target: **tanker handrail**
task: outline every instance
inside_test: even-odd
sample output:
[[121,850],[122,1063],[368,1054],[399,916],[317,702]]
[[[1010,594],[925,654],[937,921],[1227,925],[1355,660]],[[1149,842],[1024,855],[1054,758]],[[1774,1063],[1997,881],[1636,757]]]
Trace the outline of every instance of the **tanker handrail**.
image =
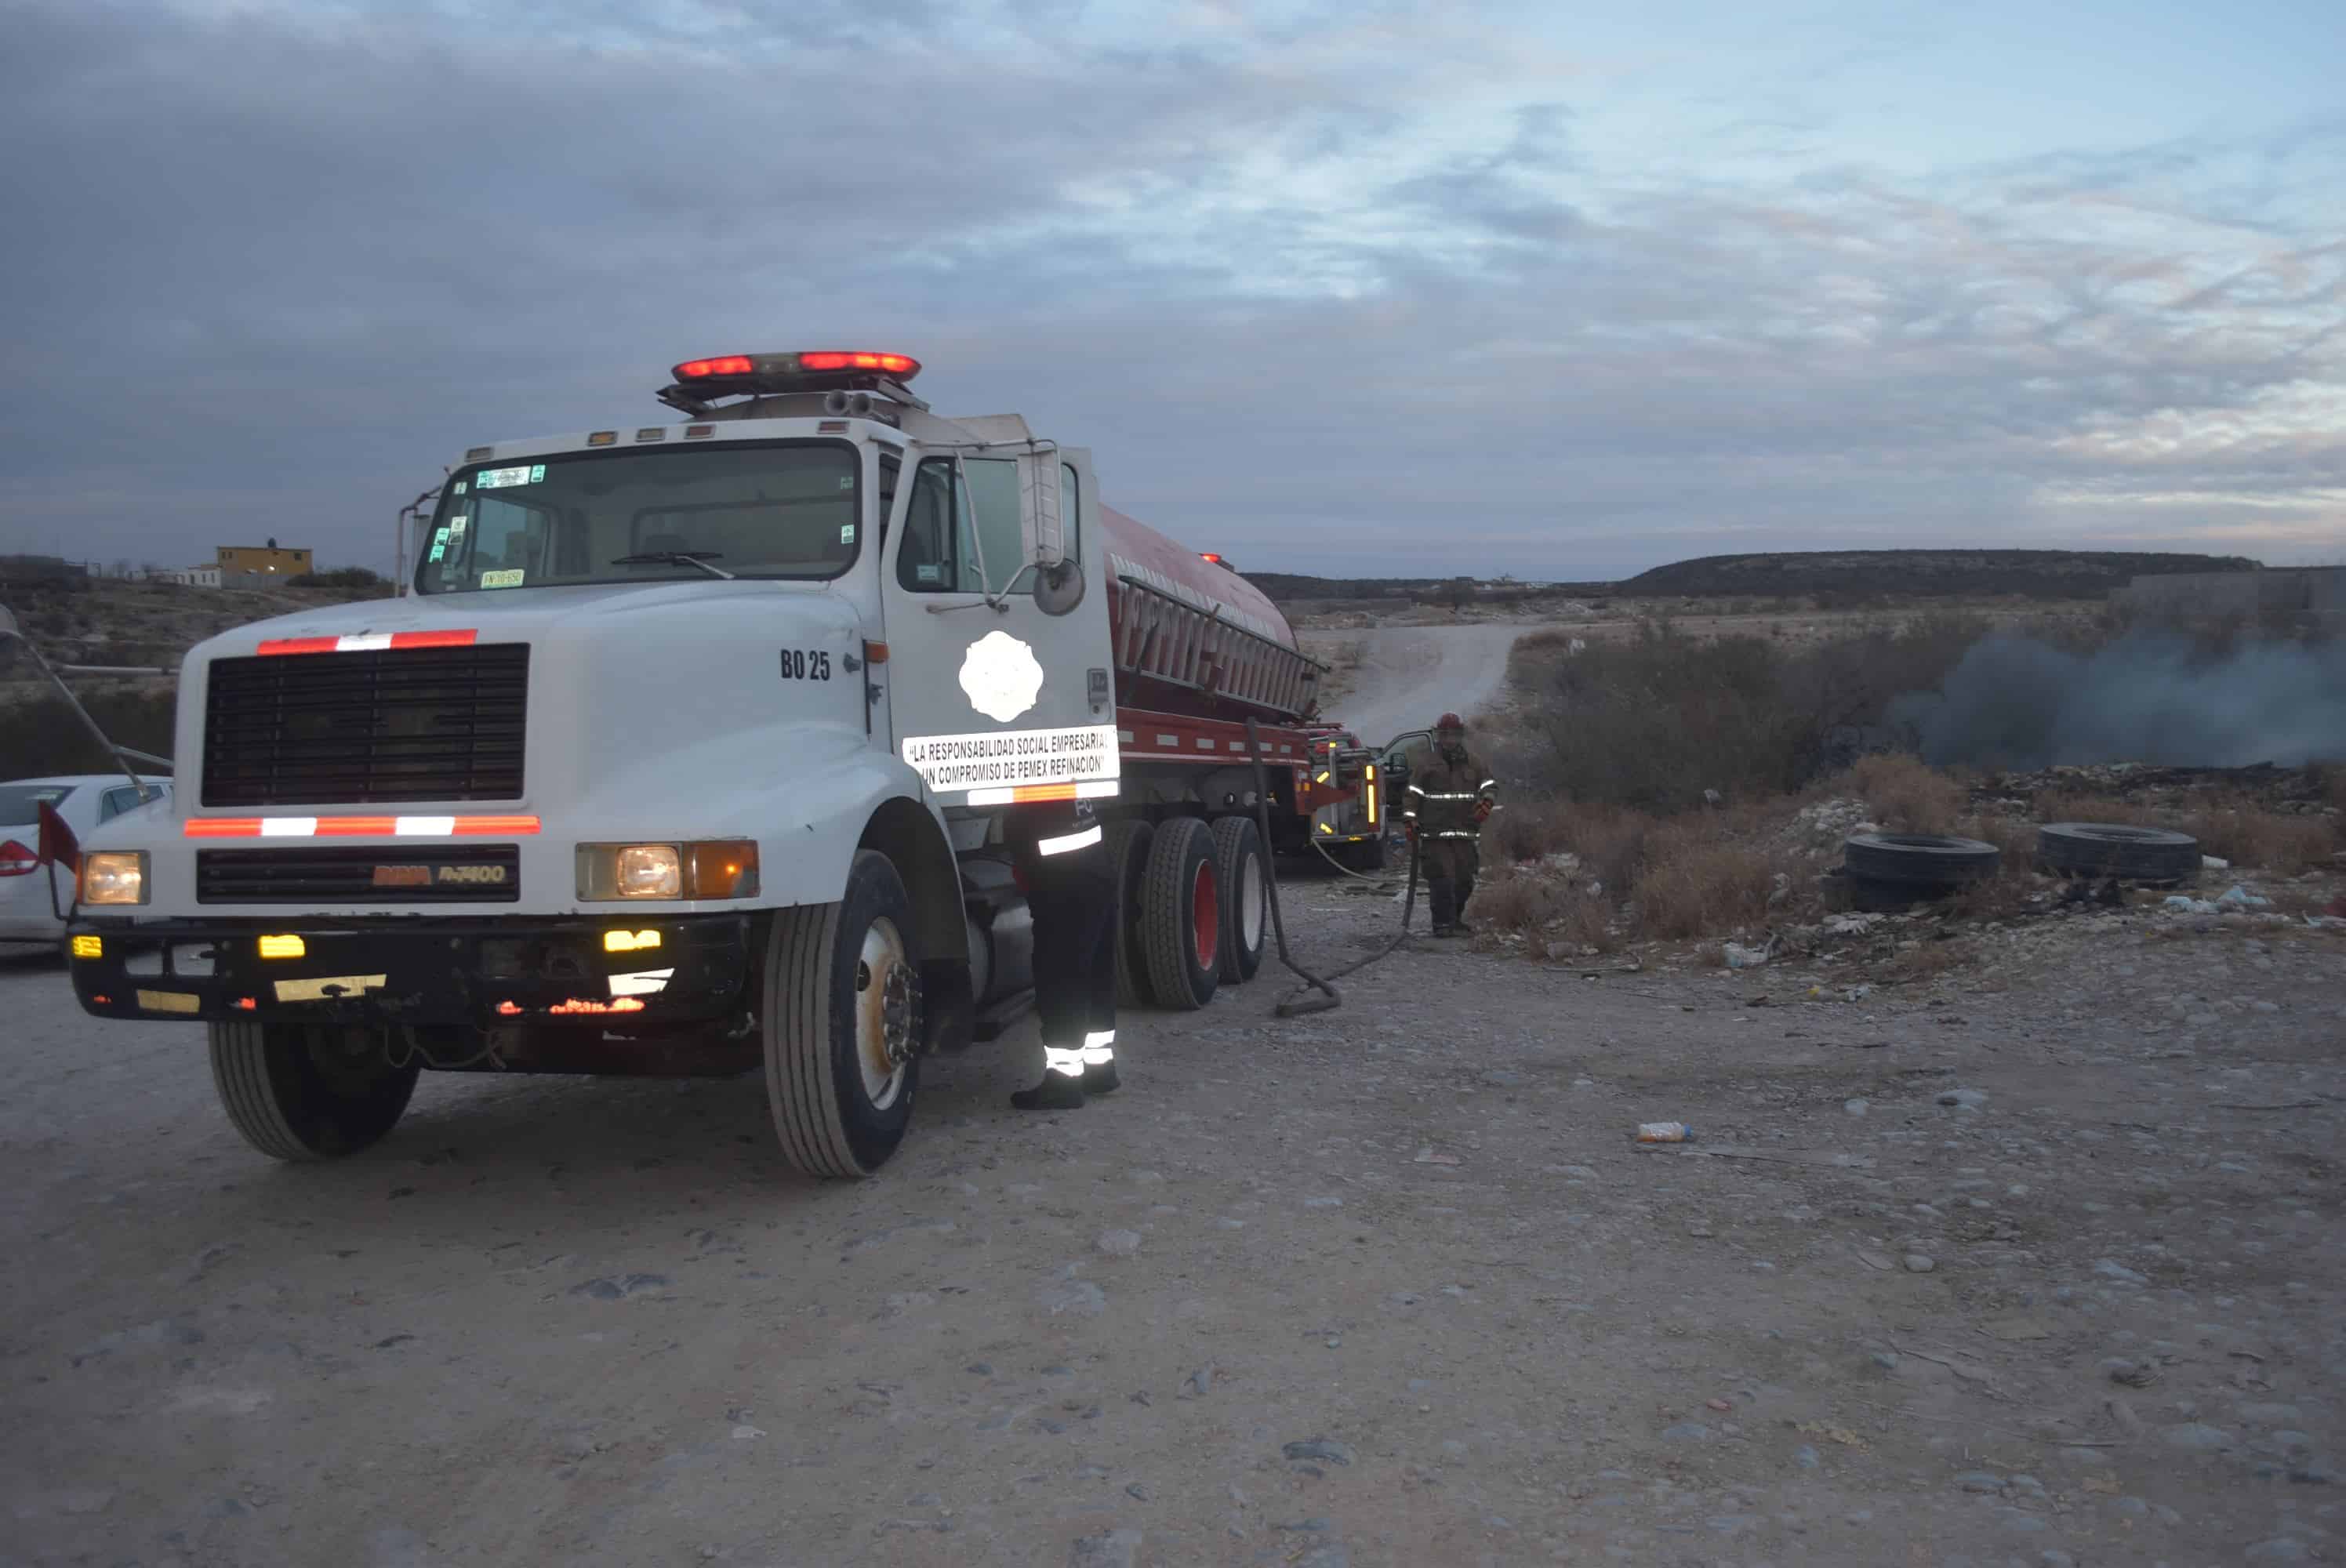
[[[1117,669],[1146,678],[1282,715],[1307,712],[1308,687],[1331,666],[1223,616],[1220,606],[1205,609],[1131,573],[1118,573],[1116,579],[1129,607],[1117,614],[1116,659]],[[1251,657],[1233,660],[1223,656],[1244,649]],[[1148,613],[1133,614],[1145,600]],[[1159,642],[1160,633],[1170,633],[1168,642]]]

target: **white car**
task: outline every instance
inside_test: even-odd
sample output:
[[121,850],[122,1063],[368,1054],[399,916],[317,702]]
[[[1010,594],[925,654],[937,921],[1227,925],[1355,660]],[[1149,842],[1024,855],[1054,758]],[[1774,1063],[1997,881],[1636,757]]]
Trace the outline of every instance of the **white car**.
[[[38,862],[38,805],[46,800],[84,844],[97,827],[140,806],[139,790],[122,774],[54,777],[0,782],[0,943],[30,942],[56,946],[63,939],[66,926],[55,911],[72,907],[74,877],[62,867],[54,871],[55,900],[52,903],[52,870]],[[146,777],[150,809],[170,798],[170,780]]]

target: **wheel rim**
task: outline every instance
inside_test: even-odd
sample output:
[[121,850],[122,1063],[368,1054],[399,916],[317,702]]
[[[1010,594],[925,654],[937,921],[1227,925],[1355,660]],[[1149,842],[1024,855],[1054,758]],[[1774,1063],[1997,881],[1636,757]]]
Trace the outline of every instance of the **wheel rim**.
[[874,920],[864,934],[856,969],[855,1029],[857,1062],[865,1095],[875,1109],[885,1109],[898,1097],[912,1057],[917,1017],[917,983],[903,940],[892,921],[882,917]]
[[1265,909],[1263,864],[1260,855],[1250,853],[1243,860],[1240,871],[1240,901],[1239,911],[1239,933],[1246,950],[1250,953],[1261,944]]
[[1219,917],[1217,880],[1210,860],[1199,862],[1194,876],[1191,910],[1195,952],[1198,963],[1201,969],[1211,971],[1219,961]]

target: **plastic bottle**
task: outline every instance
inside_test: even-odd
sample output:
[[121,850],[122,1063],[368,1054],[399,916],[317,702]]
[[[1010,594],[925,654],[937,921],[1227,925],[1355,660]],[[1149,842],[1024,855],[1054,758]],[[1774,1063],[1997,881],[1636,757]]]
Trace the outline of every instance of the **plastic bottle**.
[[1691,1129],[1685,1124],[1678,1122],[1643,1123],[1637,1130],[1637,1140],[1641,1143],[1678,1143],[1686,1141],[1691,1137]]

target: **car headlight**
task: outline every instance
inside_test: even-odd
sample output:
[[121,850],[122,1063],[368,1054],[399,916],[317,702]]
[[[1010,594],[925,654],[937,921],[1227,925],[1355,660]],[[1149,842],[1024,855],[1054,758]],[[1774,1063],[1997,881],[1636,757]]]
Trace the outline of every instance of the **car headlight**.
[[678,843],[577,846],[576,855],[577,895],[584,901],[653,900],[725,900],[755,896],[760,890],[758,850],[755,841],[723,840]]
[[147,901],[147,853],[143,851],[93,851],[83,855],[78,885],[79,902],[94,906],[143,905]]

